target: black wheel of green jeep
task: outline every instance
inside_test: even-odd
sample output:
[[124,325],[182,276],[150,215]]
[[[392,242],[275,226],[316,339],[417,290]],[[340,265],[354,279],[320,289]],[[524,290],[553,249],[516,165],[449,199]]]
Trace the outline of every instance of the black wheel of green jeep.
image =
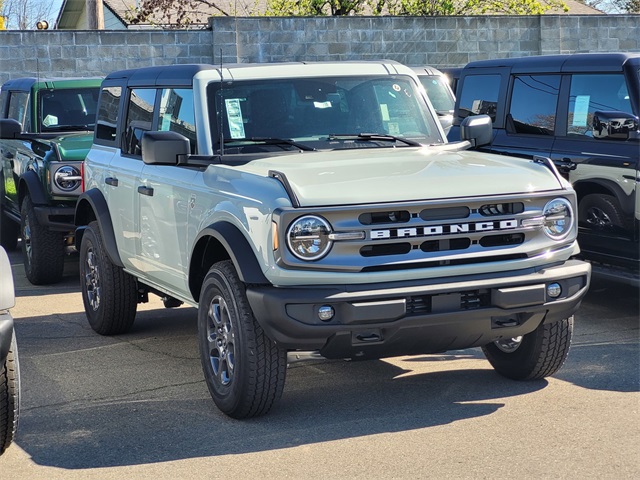
[[83,235],[80,250],[80,279],[83,301],[87,318],[92,329],[102,335],[113,335],[127,332],[134,323],[137,306],[137,285],[136,280],[121,268],[113,264],[105,251],[98,223],[94,221],[89,224]]
[[14,331],[8,356],[2,365],[0,365],[0,455],[7,449],[14,439],[18,423],[20,407],[20,375],[18,353],[15,333]]
[[286,352],[267,337],[255,318],[248,303],[244,285],[240,280],[231,261],[223,261],[212,266],[204,280],[201,291],[198,314],[199,345],[202,365],[207,385],[214,402],[223,413],[238,419],[253,417],[266,414],[281,397],[286,377]]
[[625,228],[625,216],[619,203],[615,196],[599,194],[589,194],[580,200],[578,208],[578,216],[580,224],[593,229],[601,230],[620,228]]
[[502,339],[482,347],[484,354],[495,370],[503,376],[518,380],[525,380],[540,379],[552,375],[559,370],[566,360],[569,351],[573,329],[573,316],[553,323],[542,324],[534,331],[521,337],[509,338]]
[[60,232],[52,232],[38,222],[33,203],[28,195],[23,201],[21,207],[21,224],[23,260],[26,277],[34,285],[50,284],[59,282],[63,278],[64,261],[65,257],[64,234]]
[[2,175],[0,175],[0,245],[8,251],[17,249],[19,234],[19,224],[4,215],[4,208],[2,204],[5,200],[4,179]]

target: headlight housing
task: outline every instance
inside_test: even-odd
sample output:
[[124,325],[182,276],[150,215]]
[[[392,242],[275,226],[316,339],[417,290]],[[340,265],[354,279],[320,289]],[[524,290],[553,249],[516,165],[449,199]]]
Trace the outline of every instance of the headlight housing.
[[68,165],[56,166],[52,167],[53,186],[54,193],[69,194],[74,192],[80,187],[82,178],[80,170],[80,165]]
[[308,261],[317,260],[325,256],[329,251],[333,243],[329,238],[331,231],[331,227],[327,221],[318,216],[310,215],[306,215],[295,220],[289,227],[287,233],[287,245],[293,255],[302,260]]
[[543,210],[544,221],[543,228],[546,235],[555,240],[561,240],[568,236],[573,228],[575,219],[570,201],[563,198],[555,198],[547,203]]

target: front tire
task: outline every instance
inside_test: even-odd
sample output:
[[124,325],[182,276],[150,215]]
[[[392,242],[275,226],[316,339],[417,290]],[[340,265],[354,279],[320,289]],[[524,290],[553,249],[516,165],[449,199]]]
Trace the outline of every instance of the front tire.
[[231,261],[223,261],[213,265],[204,280],[201,291],[198,314],[199,343],[202,366],[209,391],[217,407],[224,413],[237,420],[266,414],[281,398],[286,376],[286,352],[267,337],[255,318],[247,301],[244,284],[240,280]]
[[64,246],[64,233],[51,231],[39,223],[31,200],[28,196],[22,201],[21,210],[22,250],[25,273],[28,280],[35,285],[53,284],[62,281],[65,255]]
[[573,329],[573,316],[553,323],[543,323],[534,331],[522,337],[510,339],[502,339],[482,347],[484,354],[495,370],[502,375],[509,378],[519,380],[527,380],[540,379],[554,374],[561,368],[567,357],[570,347]]
[[579,202],[578,211],[579,222],[586,227],[600,231],[604,231],[625,228],[626,224],[624,213],[620,204],[614,196],[599,194],[588,194]]
[[20,405],[20,374],[17,345],[15,332],[13,332],[13,336],[7,358],[0,367],[0,456],[7,449],[14,439],[18,424]]
[[127,332],[134,323],[137,306],[137,287],[136,280],[121,268],[113,264],[108,256],[104,247],[98,223],[94,221],[89,224],[84,233],[80,249],[80,279],[83,301],[87,318],[92,329],[102,335],[114,335]]

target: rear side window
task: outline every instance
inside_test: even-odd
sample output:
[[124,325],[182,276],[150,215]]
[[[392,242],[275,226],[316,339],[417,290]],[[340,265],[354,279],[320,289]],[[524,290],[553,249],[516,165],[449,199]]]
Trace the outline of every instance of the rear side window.
[[490,116],[493,122],[496,118],[496,112],[501,78],[500,75],[469,75],[464,78],[464,83],[458,109],[458,116],[462,119],[472,115],[485,114]]
[[117,117],[122,88],[120,87],[106,87],[102,89],[98,111],[97,115],[95,135],[96,139],[103,140],[109,142],[115,142],[116,138],[117,121]]
[[191,147],[191,153],[196,153],[196,134],[194,110],[193,99],[193,91],[190,89],[169,88],[161,90],[158,131],[173,131],[181,134],[189,139]]
[[568,111],[568,117],[567,134],[573,136],[580,136],[593,137],[593,125],[594,113],[598,111],[609,112],[621,112],[633,114],[628,91],[624,76],[620,74],[573,74],[571,84]]
[[507,120],[507,130],[511,133],[547,135],[554,135],[558,97],[561,77],[557,75],[521,75],[514,77],[514,81],[509,113]]
[[132,89],[130,94],[125,131],[125,144],[122,149],[123,153],[137,156],[141,156],[141,139],[144,132],[152,129],[153,118],[156,94],[156,89]]

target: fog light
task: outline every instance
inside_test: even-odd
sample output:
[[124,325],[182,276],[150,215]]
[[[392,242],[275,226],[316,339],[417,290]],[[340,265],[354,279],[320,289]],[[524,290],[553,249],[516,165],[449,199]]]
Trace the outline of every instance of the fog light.
[[334,317],[335,313],[335,312],[332,306],[324,305],[325,306],[321,306],[318,310],[318,316],[321,321],[325,322],[329,321]]
[[562,292],[562,289],[560,284],[556,283],[552,283],[547,286],[547,295],[552,298],[556,298],[560,296]]

